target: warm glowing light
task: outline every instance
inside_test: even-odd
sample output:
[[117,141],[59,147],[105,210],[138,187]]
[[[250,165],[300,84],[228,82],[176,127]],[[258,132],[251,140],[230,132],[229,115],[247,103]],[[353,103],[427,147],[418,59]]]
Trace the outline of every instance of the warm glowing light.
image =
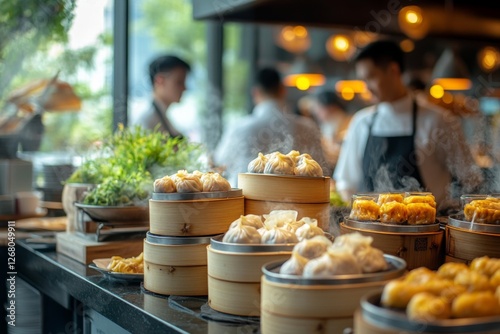
[[285,86],[298,88],[300,90],[306,90],[312,87],[325,85],[326,80],[323,74],[314,74],[302,73],[300,74],[291,74],[285,77],[283,81]]
[[400,46],[403,51],[408,53],[413,51],[415,47],[414,42],[410,39],[406,39],[400,42]]
[[438,84],[436,84],[430,87],[430,95],[435,98],[438,99],[442,98],[444,95],[444,90],[442,86]]
[[427,33],[429,29],[429,18],[425,18],[422,8],[415,6],[408,6],[401,8],[398,14],[398,21],[400,29],[409,37],[413,39],[420,39],[424,37]]
[[352,40],[349,36],[345,35],[336,35],[329,38],[326,43],[326,48],[328,52],[332,58],[338,61],[345,61],[349,59],[354,53],[356,49]]
[[344,87],[341,92],[341,95],[344,100],[349,101],[353,99],[355,95],[355,94],[352,88],[348,87]]
[[370,101],[371,100],[373,96],[371,92],[368,90],[366,90],[366,91],[360,94],[361,98],[366,101]]
[[365,82],[360,80],[340,80],[335,84],[335,88],[337,92],[341,93],[345,88],[349,88],[353,93],[358,93],[362,94],[368,91]]
[[483,70],[489,72],[495,69],[499,66],[500,62],[500,56],[498,50],[492,47],[485,47],[479,52],[478,56],[479,64]]
[[358,47],[363,47],[377,39],[377,34],[372,32],[364,31],[356,31],[354,34],[353,38],[354,40],[354,44]]
[[419,23],[422,19],[421,15],[415,11],[413,10],[408,10],[405,15],[405,18],[408,23],[413,24]]
[[301,26],[297,26],[293,27],[293,33],[299,38],[303,38],[307,36],[308,34],[307,29],[305,27]]
[[311,41],[310,40],[307,29],[303,26],[284,26],[281,30],[277,37],[277,44],[286,50],[293,53],[300,53],[306,51],[310,46]]
[[310,80],[306,77],[304,76],[300,76],[296,81],[296,87],[300,90],[305,90],[309,89],[311,85],[310,84]]
[[472,87],[472,83],[469,79],[465,78],[439,78],[433,80],[433,85],[439,85],[445,90],[453,90],[451,91],[460,90],[468,90]]
[[350,43],[346,36],[340,35],[333,37],[333,44],[334,48],[340,51],[344,52],[348,50],[350,46]]
[[447,104],[451,104],[452,103],[454,99],[452,94],[448,92],[445,92],[442,98],[442,101]]

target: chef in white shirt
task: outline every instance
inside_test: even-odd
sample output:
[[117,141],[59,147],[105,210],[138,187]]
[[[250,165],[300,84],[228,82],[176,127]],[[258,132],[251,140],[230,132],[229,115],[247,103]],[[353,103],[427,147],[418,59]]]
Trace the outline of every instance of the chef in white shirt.
[[416,99],[403,83],[401,75],[404,70],[404,55],[398,44],[391,41],[381,40],[372,43],[364,48],[355,58],[356,73],[364,81],[376,100],[376,104],[359,111],[354,115],[345,138],[334,174],[337,190],[347,202],[355,192],[410,191],[431,191],[441,209],[449,203],[451,181],[456,178],[462,188],[462,193],[474,191],[482,182],[482,173],[476,165],[465,141],[460,122],[457,118],[444,110]]

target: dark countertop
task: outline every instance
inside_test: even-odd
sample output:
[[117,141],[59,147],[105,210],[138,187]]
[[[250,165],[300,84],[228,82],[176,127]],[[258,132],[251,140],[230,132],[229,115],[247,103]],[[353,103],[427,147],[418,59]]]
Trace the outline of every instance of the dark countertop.
[[236,318],[234,323],[209,320],[220,314],[207,308],[206,303],[208,297],[170,297],[155,295],[143,290],[140,283],[113,281],[106,278],[100,273],[64,255],[56,253],[53,248],[28,244],[22,240],[17,240],[16,251],[17,259],[16,268],[19,276],[66,308],[71,308],[73,298],[99,313],[118,325],[133,333],[215,333],[219,334],[232,333],[259,333],[259,326],[256,319],[249,319],[247,324],[245,318]]

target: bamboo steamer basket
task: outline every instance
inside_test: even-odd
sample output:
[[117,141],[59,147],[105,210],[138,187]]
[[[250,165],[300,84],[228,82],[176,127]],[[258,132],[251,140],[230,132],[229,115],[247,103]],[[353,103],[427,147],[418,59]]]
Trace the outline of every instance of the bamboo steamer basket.
[[176,236],[204,236],[224,233],[232,222],[244,214],[244,200],[241,189],[237,189],[227,192],[199,193],[153,193],[152,199],[149,201],[150,219],[150,229],[151,233],[159,235]]
[[322,228],[325,232],[329,232],[330,210],[330,203],[290,203],[282,202],[262,201],[245,199],[245,214],[252,214],[261,215],[266,214],[274,210],[297,210],[299,219],[303,217],[310,217],[318,220],[318,227]]
[[474,259],[478,257],[487,256],[495,258],[500,258],[500,249],[498,246],[500,243],[500,226],[491,224],[481,224],[468,222],[464,220],[463,215],[454,215],[449,217],[448,223],[446,227],[446,262],[460,262],[469,263]]
[[212,238],[211,243],[207,248],[208,270],[208,284],[209,306],[218,311],[230,314],[245,316],[259,316],[260,312],[260,283],[262,273],[261,268],[267,262],[280,260],[283,261],[289,259],[295,244],[269,245],[257,245],[231,244],[222,242],[222,237]]
[[440,265],[444,263],[444,232],[440,227],[438,223],[427,225],[396,225],[373,222],[361,222],[345,218],[344,222],[340,223],[340,232],[343,234],[358,232],[366,236],[371,236],[373,240],[372,246],[381,250],[386,254],[394,255],[406,260],[408,271],[422,266],[433,270],[438,269]]
[[363,296],[360,305],[360,309],[356,312],[354,328],[356,334],[381,334],[420,333],[427,334],[450,333],[489,334],[500,333],[500,317],[494,317],[473,318],[459,319],[451,319],[422,323],[412,321],[407,318],[405,312],[385,308],[380,305],[380,293]]
[[310,217],[318,220],[318,226],[327,232],[329,231],[330,213],[330,177],[309,177],[285,175],[262,174],[256,173],[240,173],[238,176],[238,185],[242,190],[245,197],[245,214],[256,214],[261,215],[269,212],[273,210],[294,210],[298,211],[300,217]]
[[[383,255],[390,266],[389,270],[377,273],[354,275],[344,275],[329,279],[308,279],[297,276],[279,274],[279,269],[284,261],[269,263],[263,267],[261,308],[262,312],[261,327],[263,333],[341,333],[346,328],[352,327],[354,311],[359,307],[359,300],[366,294],[382,291],[384,285],[390,280],[402,276],[406,267],[404,260],[390,255]],[[290,331],[291,328],[297,329]]]
[[206,246],[210,243],[210,237],[175,237],[154,235],[148,231],[144,244],[144,289],[163,295],[208,295]]
[[324,203],[329,202],[330,196],[330,177],[310,177],[286,175],[263,174],[255,173],[240,173],[238,176],[238,187],[243,190],[243,194],[247,199],[279,202],[296,203]]

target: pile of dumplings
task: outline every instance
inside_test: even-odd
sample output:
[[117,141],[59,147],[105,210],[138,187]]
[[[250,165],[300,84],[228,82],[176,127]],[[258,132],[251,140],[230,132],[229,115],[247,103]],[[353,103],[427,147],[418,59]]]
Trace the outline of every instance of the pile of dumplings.
[[257,158],[251,161],[248,165],[248,173],[254,173],[275,174],[282,175],[293,175],[315,177],[323,177],[323,171],[320,165],[307,153],[302,154],[298,151],[292,150],[286,155],[277,151],[266,155],[259,153]]
[[297,243],[302,240],[311,238],[317,236],[323,236],[324,232],[321,228],[317,226],[317,220],[308,217],[304,217],[297,221],[298,212],[293,210],[275,210],[264,216],[264,222],[260,215],[256,215],[250,214],[245,216],[241,216],[230,225],[229,229],[225,234],[222,241],[227,243],[246,244],[284,244]]
[[337,275],[346,275],[368,273],[372,273],[387,270],[389,267],[385,259],[382,251],[371,246],[373,238],[361,235],[357,232],[355,233],[342,235],[336,238],[333,243],[324,236],[317,236],[308,240],[303,240],[294,247],[291,258],[282,265],[280,269],[280,274],[293,275],[297,275],[306,278],[331,278]]
[[409,319],[423,322],[443,319],[458,318],[472,318],[490,316],[500,316],[500,259],[496,259],[485,256],[473,260],[469,266],[463,263],[445,263],[435,272],[423,267],[412,270],[404,278],[389,282],[384,288],[381,300],[383,306],[392,308],[405,309]]
[[159,193],[172,193],[176,192],[181,193],[209,192],[230,191],[231,187],[230,183],[218,173],[210,172],[203,173],[195,170],[193,173],[189,173],[185,170],[179,170],[177,173],[169,176],[165,176],[154,181],[154,192]]

